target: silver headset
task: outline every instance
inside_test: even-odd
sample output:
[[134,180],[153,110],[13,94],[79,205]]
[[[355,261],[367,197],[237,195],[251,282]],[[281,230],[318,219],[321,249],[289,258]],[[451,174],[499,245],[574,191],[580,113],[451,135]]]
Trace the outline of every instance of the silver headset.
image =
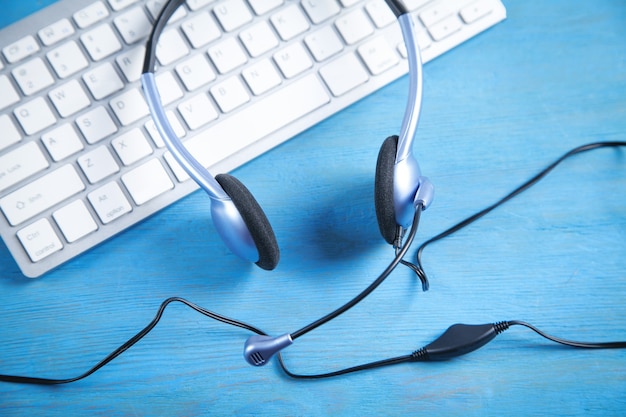
[[[262,268],[269,270],[276,268],[280,254],[274,233],[265,214],[252,195],[242,183],[228,174],[212,175],[188,150],[177,136],[169,122],[160,99],[155,79],[156,59],[156,44],[167,22],[185,0],[169,0],[160,12],[148,40],[141,79],[144,92],[153,120],[167,147],[175,159],[189,175],[211,198],[211,215],[216,229],[230,250],[241,258],[254,262]],[[422,64],[411,15],[400,1],[386,0],[387,4],[398,19],[406,47],[409,69],[409,92],[406,108],[399,135],[387,138],[380,151],[376,171],[375,200],[378,223],[382,235],[388,243],[394,244],[399,233],[410,226],[417,206],[424,210],[433,198],[433,186],[427,178],[422,176],[412,150],[419,117],[422,98]]]

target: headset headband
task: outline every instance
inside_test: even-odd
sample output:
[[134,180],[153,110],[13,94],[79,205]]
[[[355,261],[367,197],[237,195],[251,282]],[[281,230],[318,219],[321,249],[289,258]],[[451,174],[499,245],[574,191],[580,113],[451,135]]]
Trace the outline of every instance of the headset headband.
[[[154,73],[156,66],[156,47],[160,36],[168,21],[185,0],[169,0],[158,15],[147,42],[141,78],[144,92],[153,120],[167,147],[176,160],[189,175],[215,200],[230,200],[228,196],[213,176],[208,173],[206,169],[185,147],[175,133],[165,113],[157,88]],[[407,51],[410,84],[409,95],[399,137],[396,164],[407,160],[412,172],[417,164],[412,155],[412,146],[418,122],[421,105],[422,93],[422,64],[416,40],[414,26],[411,15],[402,3],[396,0],[384,0],[398,19]],[[415,194],[415,186],[406,187],[400,186],[400,195],[410,195],[411,200]],[[406,183],[417,184],[417,178],[407,178]]]
[[212,175],[206,169],[186,148],[175,133],[167,117],[159,95],[154,73],[156,65],[156,49],[159,37],[170,18],[185,0],[169,0],[161,11],[154,24],[146,45],[146,51],[141,78],[144,92],[153,120],[167,147],[177,161],[182,167],[207,193],[214,200],[229,201],[230,198]]

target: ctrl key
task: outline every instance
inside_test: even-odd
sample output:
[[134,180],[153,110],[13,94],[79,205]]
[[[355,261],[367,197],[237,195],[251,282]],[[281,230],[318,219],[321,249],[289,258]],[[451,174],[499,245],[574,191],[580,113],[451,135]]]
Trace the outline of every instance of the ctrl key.
[[62,249],[63,245],[46,217],[39,220],[23,228],[17,232],[17,236],[26,251],[33,262],[37,262]]

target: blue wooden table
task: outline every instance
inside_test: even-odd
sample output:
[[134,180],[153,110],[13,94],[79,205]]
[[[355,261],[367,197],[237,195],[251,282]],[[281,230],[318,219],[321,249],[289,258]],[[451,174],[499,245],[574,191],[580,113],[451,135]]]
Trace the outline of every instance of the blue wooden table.
[[[378,234],[373,201],[373,172],[381,141],[398,129],[408,87],[405,77],[236,171],[266,209],[282,249],[282,261],[274,272],[266,272],[240,261],[226,251],[210,224],[207,197],[198,192],[39,280],[24,279],[4,246],[0,244],[0,373],[67,378],[82,373],[146,325],[164,299],[177,295],[210,309],[251,323],[272,334],[294,331],[342,304],[367,286],[390,261],[394,253]],[[626,415],[626,352],[622,350],[578,350],[552,345],[524,328],[511,328],[479,351],[448,362],[403,364],[328,380],[296,381],[284,375],[275,362],[258,369],[245,364],[241,351],[249,332],[212,321],[180,305],[172,305],[152,333],[117,359],[87,379],[66,386],[44,387],[0,383],[0,415],[537,415]],[[409,353],[429,343],[455,322],[486,323],[519,318],[564,338],[594,341],[626,340],[626,150],[606,149],[578,155],[562,165],[535,187],[459,233],[424,250],[423,260],[432,286],[425,294],[410,269],[401,267],[364,302],[340,318],[297,340],[284,354],[289,367],[300,373],[322,372]],[[626,139],[626,3],[614,0],[505,0],[508,20],[425,66],[424,106],[415,154],[436,188],[435,203],[423,214],[417,241],[423,241],[499,198],[569,149],[588,142]],[[25,0],[3,4],[2,27],[52,1]]]

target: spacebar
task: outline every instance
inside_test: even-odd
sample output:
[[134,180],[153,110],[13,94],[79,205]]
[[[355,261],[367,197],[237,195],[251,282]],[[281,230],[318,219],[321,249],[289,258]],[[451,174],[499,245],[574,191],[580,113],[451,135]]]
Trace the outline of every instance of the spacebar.
[[329,102],[329,97],[324,87],[315,75],[311,74],[288,85],[281,88],[270,95],[250,105],[241,111],[212,126],[186,141],[185,145],[195,158],[205,167],[209,167],[279,129]]

